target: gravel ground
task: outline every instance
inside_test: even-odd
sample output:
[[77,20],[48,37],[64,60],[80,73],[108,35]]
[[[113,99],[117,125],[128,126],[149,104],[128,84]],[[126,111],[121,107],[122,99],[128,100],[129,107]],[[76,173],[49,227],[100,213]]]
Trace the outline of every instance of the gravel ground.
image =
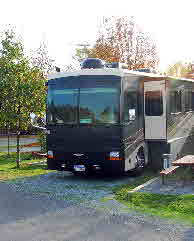
[[31,193],[35,195],[40,195],[49,196],[50,198],[54,198],[58,200],[64,200],[74,202],[74,204],[89,203],[92,205],[97,205],[98,201],[102,205],[101,199],[112,194],[112,188],[120,184],[128,183],[134,180],[134,178],[130,177],[111,178],[107,178],[103,179],[99,177],[87,177],[75,176],[70,173],[56,172],[58,173],[51,173],[34,177],[29,178],[19,179],[12,181],[8,181],[5,183],[9,183],[16,192]]
[[0,240],[5,241],[78,241],[136,241],[194,241],[194,228],[190,225],[176,223],[173,221],[165,220],[155,217],[137,213],[128,209],[123,205],[113,199],[106,202],[102,202],[102,198],[110,196],[112,187],[124,183],[128,183],[134,178],[126,177],[115,179],[108,179],[76,177],[71,174],[52,173],[37,177],[21,179],[13,182],[0,183],[0,230],[1,236]]

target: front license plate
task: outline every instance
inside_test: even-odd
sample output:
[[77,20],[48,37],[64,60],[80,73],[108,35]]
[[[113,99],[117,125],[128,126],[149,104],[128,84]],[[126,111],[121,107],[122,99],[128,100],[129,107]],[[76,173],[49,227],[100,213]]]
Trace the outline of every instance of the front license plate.
[[74,165],[74,170],[77,171],[85,171],[85,166],[83,165]]

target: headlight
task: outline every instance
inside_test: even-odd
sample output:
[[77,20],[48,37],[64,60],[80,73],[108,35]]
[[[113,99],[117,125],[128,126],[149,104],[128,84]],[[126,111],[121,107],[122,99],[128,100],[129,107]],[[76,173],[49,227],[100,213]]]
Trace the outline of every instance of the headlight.
[[49,150],[48,149],[47,156],[49,158],[53,158],[53,151]]
[[112,151],[114,152],[110,152],[110,157],[119,158],[119,152],[116,152]]

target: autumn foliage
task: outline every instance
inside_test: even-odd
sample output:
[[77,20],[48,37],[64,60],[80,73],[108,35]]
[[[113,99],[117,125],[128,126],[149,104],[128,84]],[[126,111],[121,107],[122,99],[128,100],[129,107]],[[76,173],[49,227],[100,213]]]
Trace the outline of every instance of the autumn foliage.
[[93,57],[102,59],[108,62],[123,62],[128,64],[128,69],[147,68],[155,68],[159,61],[156,45],[149,35],[150,34],[140,31],[133,18],[129,19],[126,17],[112,17],[110,18],[104,18],[101,26],[100,26],[97,40],[94,46],[90,51],[88,57]]

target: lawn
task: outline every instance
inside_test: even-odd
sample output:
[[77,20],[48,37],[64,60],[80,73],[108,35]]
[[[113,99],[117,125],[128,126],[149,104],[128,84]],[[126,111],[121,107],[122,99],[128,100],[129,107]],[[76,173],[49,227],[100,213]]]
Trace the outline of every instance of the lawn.
[[187,222],[194,224],[194,195],[168,195],[148,193],[139,192],[129,193],[130,190],[154,177],[155,176],[150,173],[143,176],[139,177],[131,184],[127,184],[116,187],[113,191],[117,200],[125,205],[131,209],[153,215],[156,215],[165,218],[181,220]]
[[42,167],[47,167],[45,166],[36,164],[32,165],[27,165],[30,163],[41,161],[44,159],[37,159],[33,157],[31,153],[21,153],[21,164],[19,169],[16,168],[16,153],[11,153],[9,158],[6,153],[4,153],[0,152],[0,179],[1,181],[10,180],[18,178],[27,177],[44,174],[51,172],[50,170],[47,170]]

